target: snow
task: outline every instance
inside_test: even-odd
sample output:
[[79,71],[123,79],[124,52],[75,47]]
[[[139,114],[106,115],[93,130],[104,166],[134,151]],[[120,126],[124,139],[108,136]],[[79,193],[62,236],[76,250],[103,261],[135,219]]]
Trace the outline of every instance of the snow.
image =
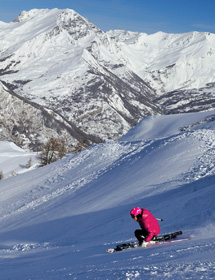
[[133,128],[125,135],[120,139],[123,141],[130,141],[147,139],[160,138],[166,137],[171,135],[180,133],[181,129],[190,125],[190,124],[194,124],[199,122],[213,115],[215,111],[208,111],[204,112],[199,112],[198,114],[194,113],[190,113],[180,114],[180,119],[177,114],[173,115],[151,116],[147,117],[136,126]]
[[[152,116],[144,119],[117,143],[105,143],[93,146],[75,155],[68,155],[63,159],[45,167],[35,169],[0,181],[0,279],[45,279],[154,279],[215,279],[215,273],[215,213],[214,199],[215,195],[214,181],[215,177],[215,133],[214,110],[209,112],[163,116]],[[181,230],[186,241],[144,249],[140,248],[113,254],[106,254],[105,249],[113,247],[117,244],[135,240],[133,233],[138,226],[130,217],[129,212],[134,205],[147,208],[158,218],[165,219],[160,223],[162,233]],[[9,142],[0,142],[0,170],[4,167],[9,169],[17,154],[23,157],[27,153]],[[8,157],[6,163],[1,160]]]
[[[33,169],[34,168],[38,165],[38,162],[36,153],[30,152],[26,152],[22,149],[17,146],[13,143],[6,141],[1,141],[0,148],[0,170],[3,174],[4,178],[9,177],[13,175],[23,173],[30,170],[29,169],[29,168]],[[28,163],[29,163],[31,162],[30,166],[28,168]]]

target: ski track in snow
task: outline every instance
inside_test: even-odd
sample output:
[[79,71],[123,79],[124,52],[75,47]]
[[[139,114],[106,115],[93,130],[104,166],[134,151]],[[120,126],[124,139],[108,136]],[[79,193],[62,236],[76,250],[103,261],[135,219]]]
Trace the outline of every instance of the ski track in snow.
[[[44,187],[40,186],[35,187],[32,194],[31,198],[31,202],[29,202],[8,214],[0,217],[0,219],[8,218],[8,216],[22,212],[28,209],[33,209],[68,192],[74,192],[83,186],[96,179],[103,174],[113,169],[116,165],[120,165],[122,161],[126,161],[126,159],[139,152],[151,143],[147,144],[143,143],[143,145],[138,144],[134,145],[129,144],[125,145],[116,144],[104,145],[103,150],[100,146],[98,158],[93,157],[95,160],[87,165],[82,169],[81,177],[68,184],[64,187],[57,188],[57,189],[45,195],[41,196],[39,192],[46,190],[45,186],[49,186],[46,191],[49,191],[56,186],[58,187],[65,179],[65,173],[70,171],[75,165],[75,169],[76,168],[89,158],[91,157],[92,153],[96,153],[97,147],[84,151],[82,157],[75,157],[71,159],[66,160],[62,167],[58,168],[56,171],[57,175],[49,179],[44,182]],[[101,161],[101,157],[104,163],[104,166],[101,166],[98,170],[97,166]],[[40,196],[38,199],[34,199],[35,193]],[[111,145],[111,149],[107,147]],[[22,199],[25,201],[27,199]]]

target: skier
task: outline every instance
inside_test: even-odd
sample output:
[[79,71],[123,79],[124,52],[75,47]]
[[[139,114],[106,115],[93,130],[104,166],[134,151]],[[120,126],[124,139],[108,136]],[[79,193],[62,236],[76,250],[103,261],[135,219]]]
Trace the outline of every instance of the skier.
[[158,222],[156,218],[151,214],[149,210],[140,208],[141,207],[134,207],[130,212],[131,217],[136,221],[138,222],[141,228],[142,229],[139,229],[135,230],[135,236],[138,240],[139,242],[139,246],[144,247],[146,247],[148,242],[153,239],[153,237],[158,235],[160,232],[160,227]]

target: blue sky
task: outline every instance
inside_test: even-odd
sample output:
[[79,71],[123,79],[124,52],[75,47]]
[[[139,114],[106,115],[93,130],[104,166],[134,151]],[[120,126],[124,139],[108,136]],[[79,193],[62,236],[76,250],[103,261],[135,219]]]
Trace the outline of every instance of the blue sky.
[[119,29],[142,32],[148,33],[150,34],[159,31],[170,33],[183,33],[192,31],[209,32],[215,33],[215,0],[0,0],[0,21],[9,22],[16,18],[23,10],[29,10],[35,8],[46,8],[50,9],[55,8],[63,9],[68,8],[73,9],[80,14],[88,19],[98,27],[104,31],[112,29]]

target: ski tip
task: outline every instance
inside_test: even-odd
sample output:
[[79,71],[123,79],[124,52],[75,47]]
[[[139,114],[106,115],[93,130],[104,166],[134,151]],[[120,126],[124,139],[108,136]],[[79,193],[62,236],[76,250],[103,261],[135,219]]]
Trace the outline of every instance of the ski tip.
[[109,253],[114,253],[115,251],[115,249],[109,248],[111,249],[106,249],[106,252]]

